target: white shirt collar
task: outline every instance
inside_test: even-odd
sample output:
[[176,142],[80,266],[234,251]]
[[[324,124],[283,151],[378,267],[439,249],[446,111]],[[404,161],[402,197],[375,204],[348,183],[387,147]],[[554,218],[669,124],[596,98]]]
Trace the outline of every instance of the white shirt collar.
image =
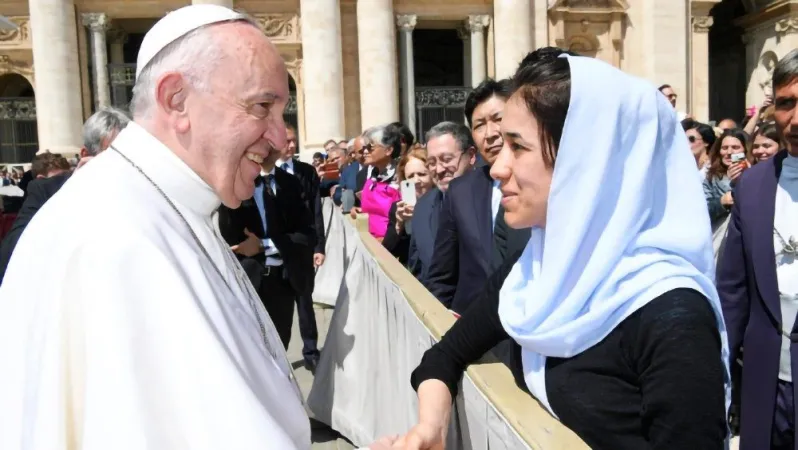
[[156,138],[135,122],[131,122],[119,134],[111,145],[136,164],[164,193],[172,201],[189,209],[202,216],[209,216],[222,204],[218,196],[208,184],[204,181],[181,159],[172,151]]

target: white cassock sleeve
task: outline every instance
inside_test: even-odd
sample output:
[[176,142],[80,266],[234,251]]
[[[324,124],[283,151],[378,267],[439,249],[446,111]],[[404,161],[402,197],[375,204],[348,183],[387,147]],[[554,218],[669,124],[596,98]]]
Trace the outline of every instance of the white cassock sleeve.
[[9,326],[0,336],[16,338],[16,343],[0,342],[0,355],[20,363],[5,387],[0,387],[0,401],[11,401],[0,409],[0,448],[32,450],[221,449],[305,449],[311,447],[308,420],[287,382],[259,343],[260,335],[253,314],[235,299],[219,298],[203,269],[202,258],[180,237],[168,238],[154,231],[152,237],[116,235],[115,240],[81,243],[64,257],[67,269],[55,262],[50,275],[41,281],[52,286],[33,289],[35,298],[15,299],[18,317],[0,321],[0,325]]

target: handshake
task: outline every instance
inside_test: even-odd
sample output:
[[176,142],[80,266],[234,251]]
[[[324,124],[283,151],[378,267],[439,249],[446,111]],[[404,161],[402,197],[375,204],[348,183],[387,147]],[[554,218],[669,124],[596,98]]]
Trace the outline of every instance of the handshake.
[[425,423],[420,423],[411,429],[408,433],[403,436],[390,436],[384,437],[368,447],[358,450],[391,450],[395,449],[410,450],[444,450],[444,446],[446,431],[446,427],[435,426]]

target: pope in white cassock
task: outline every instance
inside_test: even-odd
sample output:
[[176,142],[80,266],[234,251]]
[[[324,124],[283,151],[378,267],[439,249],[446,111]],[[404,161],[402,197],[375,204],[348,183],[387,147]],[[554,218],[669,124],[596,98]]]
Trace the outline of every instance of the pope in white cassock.
[[0,291],[0,450],[237,449],[309,449],[311,445],[309,422],[289,364],[275,329],[243,271],[211,219],[220,202],[234,208],[253,195],[255,180],[268,153],[286,145],[282,112],[288,98],[287,74],[279,54],[258,27],[241,14],[220,6],[196,5],[174,11],[158,22],[145,37],[138,56],[131,122],[106,151],[76,173],[36,215],[18,242]]

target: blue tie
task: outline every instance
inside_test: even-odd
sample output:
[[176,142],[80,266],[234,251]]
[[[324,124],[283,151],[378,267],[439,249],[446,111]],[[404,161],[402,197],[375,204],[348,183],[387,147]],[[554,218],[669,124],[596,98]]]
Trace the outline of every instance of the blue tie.
[[289,166],[287,162],[285,163],[283,163],[280,168],[285,171],[289,171]]

